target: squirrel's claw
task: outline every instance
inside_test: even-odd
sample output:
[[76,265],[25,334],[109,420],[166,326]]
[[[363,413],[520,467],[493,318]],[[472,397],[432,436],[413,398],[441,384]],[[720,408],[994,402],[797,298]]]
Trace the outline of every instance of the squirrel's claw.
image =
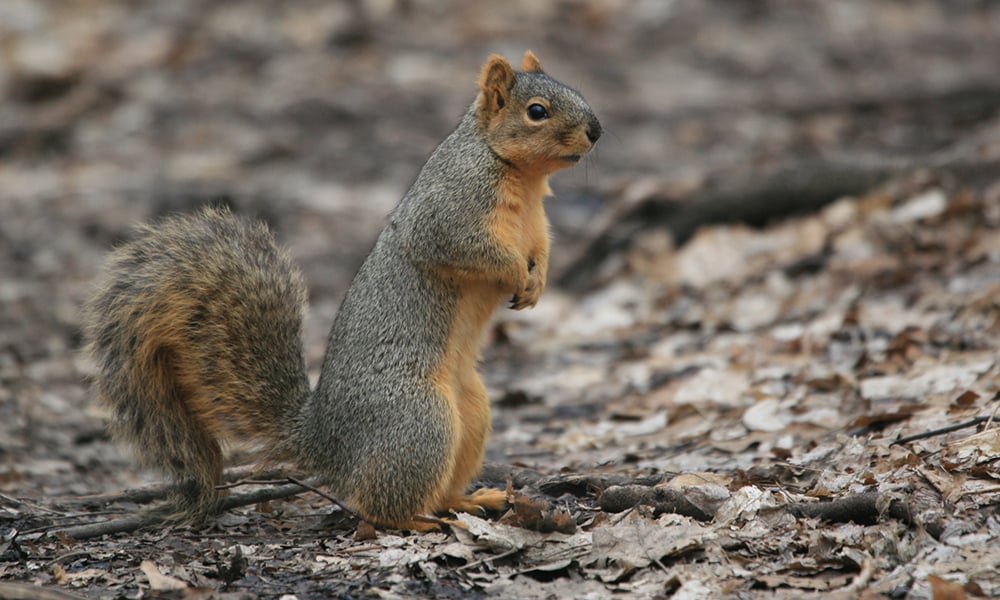
[[537,297],[533,297],[525,298],[520,295],[514,295],[510,301],[509,308],[513,310],[521,310],[526,308],[530,308],[535,306],[537,302]]

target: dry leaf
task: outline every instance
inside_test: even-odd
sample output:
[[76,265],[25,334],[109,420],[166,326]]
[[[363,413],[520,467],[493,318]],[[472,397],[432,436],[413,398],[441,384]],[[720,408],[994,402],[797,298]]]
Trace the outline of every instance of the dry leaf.
[[893,208],[890,216],[895,223],[908,223],[914,221],[926,219],[939,215],[947,208],[947,197],[941,189],[932,189],[913,197]]
[[784,429],[787,424],[778,414],[780,404],[778,400],[774,398],[766,398],[759,401],[745,411],[742,418],[743,425],[752,431],[776,432]]
[[52,570],[53,578],[56,583],[62,584],[66,584],[68,581],[67,573],[63,567],[57,563],[53,565]]
[[556,531],[570,535],[576,531],[576,522],[570,514],[564,510],[550,507],[550,503],[546,500],[533,500],[523,493],[515,493],[508,485],[508,500],[513,507],[498,521],[504,524],[545,533]]
[[956,398],[953,403],[956,408],[968,408],[974,406],[975,402],[980,396],[979,394],[971,390],[966,390]]
[[617,581],[639,569],[669,557],[676,556],[700,547],[714,536],[708,529],[685,517],[674,515],[665,515],[655,522],[631,512],[627,518],[616,524],[605,524],[593,530],[593,549],[583,564],[594,564],[601,568],[613,568],[613,573],[606,580]]
[[769,493],[756,486],[744,486],[732,494],[732,496],[719,507],[715,514],[714,521],[719,524],[728,524],[733,523],[740,519],[744,520],[753,518],[759,510],[767,508],[776,508],[778,504]]
[[953,581],[946,580],[934,574],[929,574],[928,578],[931,588],[933,600],[966,600],[967,596],[966,592],[962,585]]
[[161,574],[156,564],[150,560],[145,560],[140,563],[140,568],[147,577],[151,590],[176,590],[185,589],[189,587],[187,583],[173,577]]

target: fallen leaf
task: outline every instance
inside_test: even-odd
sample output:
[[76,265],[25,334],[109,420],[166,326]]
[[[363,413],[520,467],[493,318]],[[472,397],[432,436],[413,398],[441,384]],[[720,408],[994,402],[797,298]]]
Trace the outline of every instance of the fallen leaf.
[[[457,538],[464,543],[484,547],[495,553],[518,551],[545,542],[550,536],[557,536],[564,535],[559,533],[545,534],[500,523],[496,523],[464,513],[460,513],[457,518],[466,528],[454,528],[454,532]],[[552,539],[561,539],[556,537]]]
[[931,588],[933,600],[967,600],[967,595],[962,585],[953,581],[946,580],[934,574],[929,574],[928,578]]
[[544,500],[534,500],[522,493],[516,493],[508,485],[508,500],[513,507],[500,519],[499,523],[545,533],[556,531],[567,534],[573,534],[576,529],[576,522],[567,511],[550,507],[549,502]]
[[733,478],[719,473],[707,472],[697,472],[695,473],[682,473],[670,479],[666,484],[668,486],[678,488],[708,484],[716,484],[720,486],[727,486]]
[[77,571],[64,571],[66,582],[76,587],[86,584],[96,579],[111,578],[111,573],[102,569],[90,568]]
[[925,219],[939,215],[947,208],[947,198],[944,192],[940,189],[935,188],[913,197],[893,208],[890,214],[892,220],[896,223],[908,223]]
[[755,576],[754,579],[771,588],[786,587],[809,590],[822,591],[836,590],[849,584],[852,580],[852,576],[834,572],[825,572],[811,577],[778,575],[765,575]]
[[62,584],[66,584],[68,581],[67,573],[63,567],[57,563],[53,565],[52,572],[53,578],[56,583]]
[[714,404],[725,407],[746,405],[742,398],[749,387],[750,383],[748,375],[741,371],[707,368],[699,371],[693,376],[679,383],[674,395],[673,402],[677,404],[692,404],[700,406],[707,404]]
[[893,375],[873,377],[861,380],[860,389],[862,397],[868,400],[882,400],[896,398],[921,398],[931,394],[950,393],[957,389],[967,388],[974,383],[979,376],[993,366],[996,358],[983,356],[964,360],[956,365],[922,358],[915,363],[909,372],[904,375]]
[[752,431],[776,432],[785,428],[786,424],[778,415],[780,404],[778,400],[774,398],[765,398],[748,408],[744,413],[742,419],[743,425]]
[[720,506],[715,514],[714,521],[719,524],[730,524],[740,519],[744,520],[753,518],[759,510],[766,508],[777,508],[777,503],[768,492],[755,486],[744,486],[733,493],[731,497]]
[[971,390],[967,390],[959,395],[953,402],[953,406],[960,408],[966,408],[974,406],[975,402],[980,396],[979,394]]
[[676,515],[665,515],[655,522],[636,513],[632,513],[619,523],[602,525],[593,530],[593,547],[588,557],[581,562],[585,564],[595,565],[599,568],[613,568],[612,572],[601,578],[607,581],[618,581],[637,570],[670,557],[682,554],[703,546],[706,541],[715,537],[710,531],[689,518]]
[[165,575],[161,574],[156,564],[150,560],[145,560],[140,563],[140,568],[147,578],[152,590],[178,590],[188,588],[188,584],[178,579]]

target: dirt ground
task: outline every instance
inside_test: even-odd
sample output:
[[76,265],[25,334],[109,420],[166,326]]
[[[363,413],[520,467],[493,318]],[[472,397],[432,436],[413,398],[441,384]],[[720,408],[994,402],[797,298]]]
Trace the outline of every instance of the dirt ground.
[[[453,0],[221,1],[6,0],[0,4],[0,402],[0,598],[390,597],[953,598],[1000,596],[1000,11],[989,1],[771,0],[760,2],[622,0],[480,3]],[[78,314],[108,251],[137,222],[215,202],[266,220],[303,268],[310,290],[306,359],[315,378],[338,303],[392,207],[474,96],[479,66],[491,51],[516,59],[532,48],[551,75],[583,91],[607,132],[585,163],[555,175],[547,208],[554,234],[550,287],[532,312],[499,311],[486,336],[482,371],[495,406],[484,484],[510,486],[512,507],[506,514],[459,516],[467,528],[428,534],[366,530],[313,492],[237,507],[203,530],[176,528],[74,539],[67,528],[132,514],[159,492],[160,475],[142,471],[105,435],[105,414],[89,397]]]

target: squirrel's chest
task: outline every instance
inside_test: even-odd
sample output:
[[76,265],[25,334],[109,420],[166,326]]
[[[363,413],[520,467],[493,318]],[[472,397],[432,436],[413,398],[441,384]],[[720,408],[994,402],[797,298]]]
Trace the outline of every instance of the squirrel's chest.
[[548,247],[548,224],[545,216],[543,203],[544,197],[551,194],[546,177],[535,179],[508,178],[503,180],[498,190],[498,204],[491,218],[490,231],[500,245],[513,249],[526,259],[535,255],[544,247]]

